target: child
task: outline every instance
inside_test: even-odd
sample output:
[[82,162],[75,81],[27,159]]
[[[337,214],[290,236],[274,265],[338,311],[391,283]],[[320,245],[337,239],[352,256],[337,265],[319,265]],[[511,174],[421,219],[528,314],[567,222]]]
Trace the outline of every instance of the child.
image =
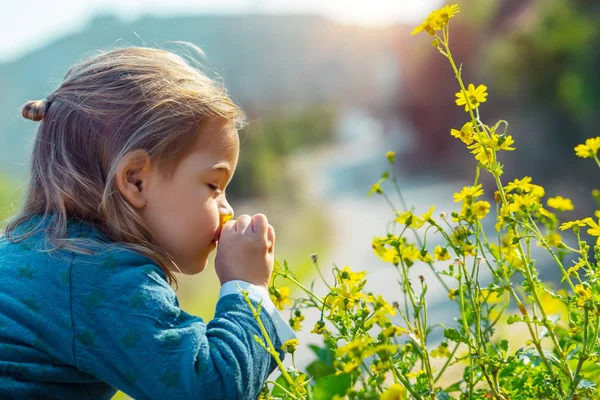
[[[23,208],[8,224],[0,244],[0,399],[110,399],[118,389],[137,399],[255,399],[277,363],[254,338],[264,336],[237,286],[247,290],[255,307],[262,299],[261,319],[276,348],[295,335],[268,298],[267,286],[273,269],[275,233],[264,214],[244,215],[222,224],[233,212],[224,195],[235,170],[239,151],[238,129],[243,121],[242,111],[229,99],[225,90],[174,53],[156,49],[132,47],[100,53],[72,67],[59,87],[44,100],[25,103],[22,116],[41,123],[33,147],[30,183]],[[171,283],[176,283],[174,272],[189,275],[200,273],[206,267],[208,255],[216,248],[215,270],[222,285],[214,319],[208,323],[181,310]]]

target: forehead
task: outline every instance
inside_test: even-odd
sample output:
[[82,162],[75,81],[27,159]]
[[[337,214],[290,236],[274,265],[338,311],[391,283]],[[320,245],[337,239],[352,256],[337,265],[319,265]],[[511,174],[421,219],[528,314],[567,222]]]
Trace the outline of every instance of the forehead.
[[228,122],[211,120],[202,127],[199,133],[199,137],[194,150],[196,157],[203,159],[205,164],[229,163],[233,169],[237,162],[239,151],[239,139],[237,130],[234,124]]

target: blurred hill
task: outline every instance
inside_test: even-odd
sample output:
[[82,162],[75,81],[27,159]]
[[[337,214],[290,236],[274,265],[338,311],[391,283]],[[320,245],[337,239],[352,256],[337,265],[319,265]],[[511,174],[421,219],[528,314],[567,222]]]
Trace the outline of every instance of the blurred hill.
[[213,76],[222,77],[233,99],[251,112],[250,117],[266,117],[261,111],[272,110],[273,106],[302,109],[311,104],[329,104],[370,107],[380,102],[383,96],[393,96],[389,88],[395,89],[396,59],[390,50],[394,36],[394,28],[366,28],[344,25],[319,16],[309,15],[272,16],[268,15],[214,15],[170,18],[144,17],[132,23],[127,23],[111,15],[95,17],[84,31],[64,37],[13,62],[0,64],[0,173],[18,173],[26,168],[26,154],[28,145],[38,125],[20,117],[20,106],[28,100],[43,98],[58,86],[70,66],[96,50],[130,45],[160,47],[177,51],[182,49],[168,41],[189,41],[201,47],[207,57],[199,60]]

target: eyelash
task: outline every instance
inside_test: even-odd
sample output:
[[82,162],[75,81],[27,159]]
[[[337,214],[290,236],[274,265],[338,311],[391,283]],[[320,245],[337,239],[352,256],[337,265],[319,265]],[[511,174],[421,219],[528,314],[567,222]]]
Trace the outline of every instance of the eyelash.
[[221,190],[217,187],[211,184],[208,184],[208,186],[212,189],[210,190],[221,192]]

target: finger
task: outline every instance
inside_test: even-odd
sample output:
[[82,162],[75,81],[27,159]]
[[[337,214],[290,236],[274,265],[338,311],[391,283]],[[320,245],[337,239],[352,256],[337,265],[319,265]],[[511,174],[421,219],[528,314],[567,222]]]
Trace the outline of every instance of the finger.
[[257,214],[252,217],[251,224],[252,233],[253,231],[257,236],[267,238],[268,218],[263,214]]
[[275,237],[276,239],[275,231],[273,227],[274,226],[269,225],[267,234],[268,240],[269,251],[272,251],[274,247],[275,243]]
[[251,222],[251,218],[248,214],[244,214],[239,217],[238,218],[236,224],[236,232],[240,233],[244,233],[250,224]]
[[220,228],[219,240],[220,239],[224,237],[225,237],[233,232],[235,232],[236,221],[235,220],[231,220],[227,222]]

